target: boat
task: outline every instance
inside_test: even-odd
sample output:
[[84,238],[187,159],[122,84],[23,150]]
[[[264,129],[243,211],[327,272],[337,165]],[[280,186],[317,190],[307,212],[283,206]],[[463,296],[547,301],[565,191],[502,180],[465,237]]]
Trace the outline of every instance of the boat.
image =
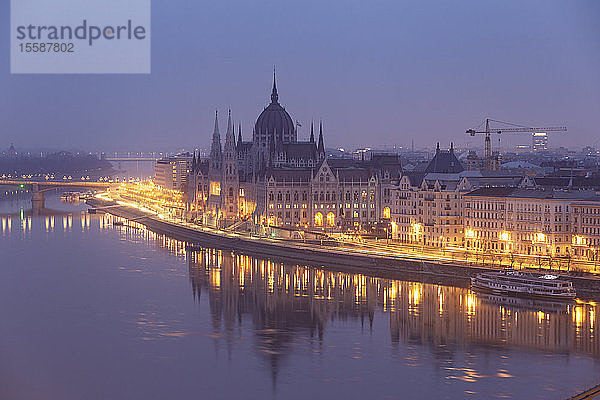
[[471,278],[471,289],[476,292],[531,298],[535,298],[553,300],[570,301],[576,297],[576,293],[571,282],[552,274],[536,274],[528,272],[521,272],[509,269],[497,272],[486,272],[477,274],[477,276]]
[[74,203],[78,203],[80,200],[80,193],[78,192],[63,192],[61,195],[61,200],[65,202]]

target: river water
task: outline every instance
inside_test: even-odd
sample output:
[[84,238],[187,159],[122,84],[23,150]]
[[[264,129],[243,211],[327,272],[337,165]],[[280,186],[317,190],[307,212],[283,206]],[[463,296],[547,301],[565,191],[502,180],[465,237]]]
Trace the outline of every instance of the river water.
[[597,335],[599,310],[591,303],[564,305],[479,296],[464,288],[385,279],[318,268],[211,249],[187,253],[184,243],[151,232],[138,225],[114,226],[115,217],[85,214],[85,206],[61,203],[56,193],[47,194],[47,208],[39,217],[30,216],[28,195],[4,196],[0,201],[0,399],[338,399],[401,399],[524,398],[563,399],[593,384],[600,375],[600,343]]

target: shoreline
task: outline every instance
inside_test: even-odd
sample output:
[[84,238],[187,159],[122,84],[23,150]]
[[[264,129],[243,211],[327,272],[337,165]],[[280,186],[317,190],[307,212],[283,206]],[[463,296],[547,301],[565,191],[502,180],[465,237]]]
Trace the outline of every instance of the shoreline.
[[[275,239],[243,236],[239,234],[200,227],[194,227],[158,218],[154,215],[126,205],[117,205],[113,202],[92,197],[85,202],[90,207],[112,207],[101,211],[139,223],[155,232],[197,245],[250,254],[276,260],[284,260],[297,262],[307,265],[354,273],[367,274],[390,279],[398,279],[440,284],[449,284],[468,288],[470,277],[482,272],[501,268],[495,268],[455,264],[431,260],[362,252],[350,249],[336,249],[301,243],[292,243]],[[600,299],[600,279],[593,277],[583,277],[566,275],[572,281],[579,298],[589,299],[594,298]]]

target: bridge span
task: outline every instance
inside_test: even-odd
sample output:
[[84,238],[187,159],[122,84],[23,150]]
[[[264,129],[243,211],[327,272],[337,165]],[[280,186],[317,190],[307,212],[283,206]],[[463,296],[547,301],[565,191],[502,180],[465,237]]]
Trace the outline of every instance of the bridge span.
[[32,206],[34,214],[45,207],[45,199],[44,192],[53,189],[66,187],[77,188],[100,189],[107,189],[111,184],[107,182],[74,181],[54,181],[12,180],[0,179],[0,185],[16,186],[30,188],[32,195]]
[[104,160],[112,162],[155,162],[160,158],[144,157],[105,157]]

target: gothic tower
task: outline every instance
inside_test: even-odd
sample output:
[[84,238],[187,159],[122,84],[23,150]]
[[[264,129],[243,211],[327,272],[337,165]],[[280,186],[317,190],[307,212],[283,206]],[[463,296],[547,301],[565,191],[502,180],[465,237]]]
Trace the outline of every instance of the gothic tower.
[[235,218],[238,214],[239,177],[237,161],[236,145],[231,116],[231,111],[229,111],[228,121],[223,154],[223,162],[222,169],[223,173],[222,186],[222,208],[224,217],[229,218]]
[[223,159],[218,122],[218,116],[215,112],[215,121],[212,141],[209,162],[209,173],[208,171],[209,185],[208,212],[218,216],[221,210],[221,195],[222,165]]
[[325,152],[323,136],[322,123],[320,120],[319,131],[318,145],[317,149],[319,160],[321,160],[325,159]]

